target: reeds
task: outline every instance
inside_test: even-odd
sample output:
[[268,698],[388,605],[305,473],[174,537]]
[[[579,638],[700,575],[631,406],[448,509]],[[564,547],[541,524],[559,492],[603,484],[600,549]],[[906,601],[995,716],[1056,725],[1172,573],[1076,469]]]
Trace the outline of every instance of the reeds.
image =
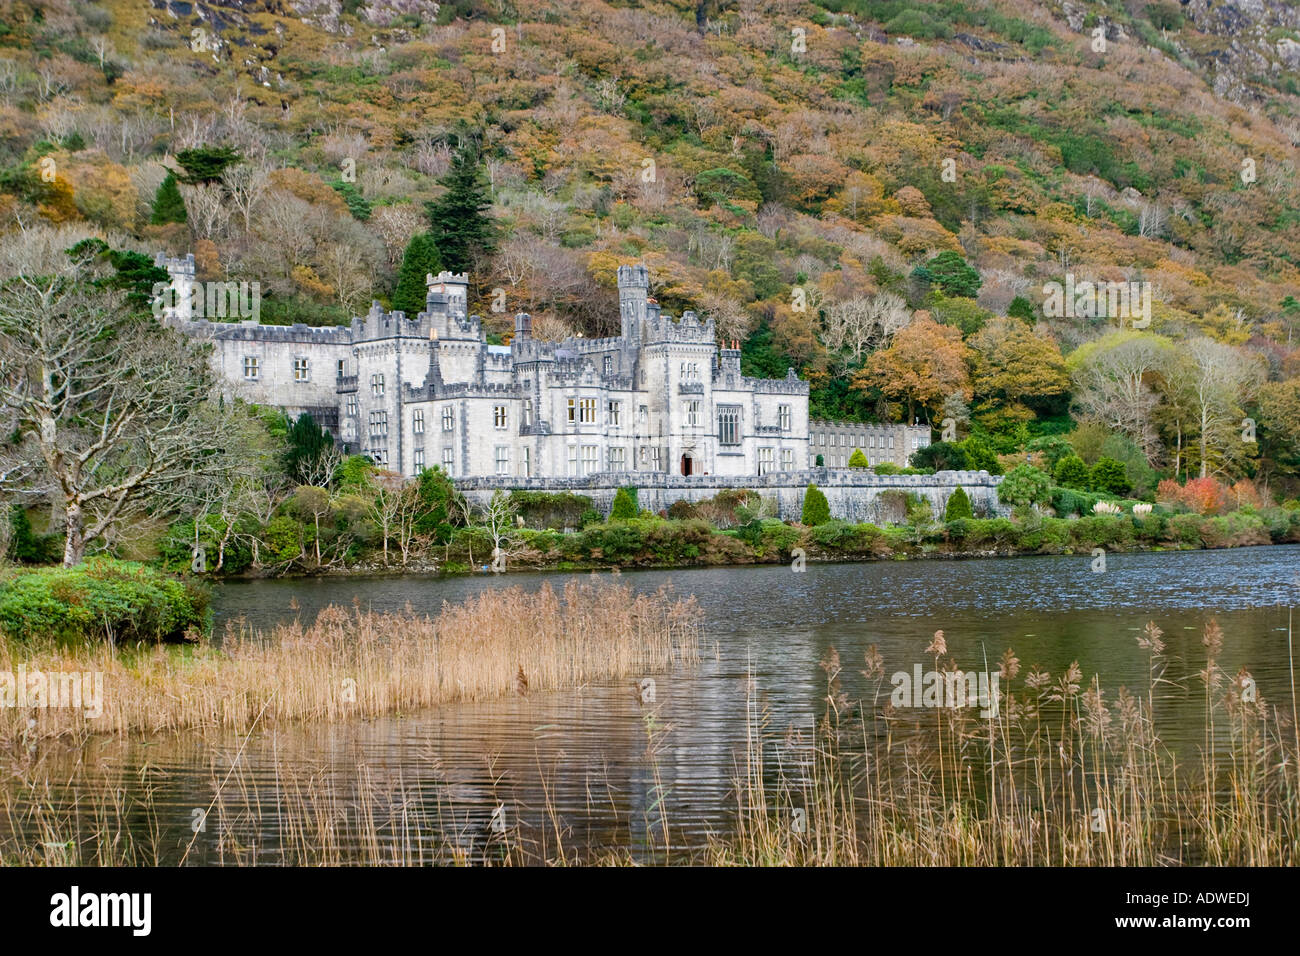
[[698,655],[698,615],[693,598],[677,599],[667,588],[654,595],[634,594],[629,586],[594,577],[589,583],[573,578],[558,595],[548,583],[532,594],[517,587],[489,590],[458,605],[446,604],[435,618],[406,613],[383,614],[329,607],[308,625],[299,621],[260,632],[231,627],[220,645],[117,648],[100,644],[73,648],[0,644],[0,671],[103,673],[102,716],[87,716],[85,708],[50,707],[0,708],[0,744],[24,747],[51,737],[160,732],[192,728],[227,728],[243,733],[282,720],[337,721],[460,701],[576,686],[593,681],[663,670]]
[[705,857],[710,863],[752,865],[993,866],[1016,865],[1113,866],[1214,865],[1295,865],[1300,859],[1300,785],[1293,709],[1263,699],[1246,671],[1228,679],[1217,667],[1222,635],[1212,620],[1204,635],[1208,661],[1197,682],[1205,703],[1205,734],[1198,758],[1182,764],[1156,731],[1157,688],[1164,686],[1161,633],[1152,623],[1138,642],[1152,657],[1148,687],[1136,695],[1123,688],[1108,700],[1097,676],[1085,685],[1077,663],[1058,676],[1030,670],[1017,682],[1021,664],[1009,650],[999,665],[1004,698],[997,718],[980,719],[975,708],[910,711],[879,705],[884,668],[873,646],[865,674],[877,680],[877,697],[848,715],[838,683],[838,655],[829,655],[826,715],[806,739],[789,731],[781,735],[766,729],[766,715],[751,706],[748,745],[736,782],[736,830],[713,841]]

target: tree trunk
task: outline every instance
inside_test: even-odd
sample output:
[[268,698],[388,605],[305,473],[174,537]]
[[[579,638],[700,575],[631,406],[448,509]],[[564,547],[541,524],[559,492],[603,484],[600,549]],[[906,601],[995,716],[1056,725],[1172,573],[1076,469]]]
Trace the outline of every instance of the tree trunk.
[[85,543],[84,536],[84,517],[80,503],[67,503],[64,510],[66,535],[63,562],[64,567],[73,567],[81,563],[84,558]]

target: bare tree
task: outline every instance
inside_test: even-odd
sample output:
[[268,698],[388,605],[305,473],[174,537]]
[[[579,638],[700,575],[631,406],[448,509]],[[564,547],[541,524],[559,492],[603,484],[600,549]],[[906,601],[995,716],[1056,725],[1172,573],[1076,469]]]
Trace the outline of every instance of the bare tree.
[[389,542],[395,538],[402,553],[402,565],[407,564],[414,535],[413,526],[415,521],[417,501],[413,492],[415,487],[406,482],[401,474],[391,471],[377,471],[371,476],[372,491],[368,506],[369,514],[379,527],[382,543],[383,560],[385,567],[389,567]]
[[518,508],[509,493],[501,490],[495,490],[488,503],[479,509],[479,514],[493,542],[493,571],[505,571],[505,559],[517,550],[512,544],[512,535],[516,525],[515,518]]
[[225,473],[231,462],[224,440],[226,419],[237,410],[208,400],[216,391],[210,370],[201,349],[148,318],[127,312],[121,294],[91,286],[92,269],[86,260],[74,262],[65,258],[44,272],[21,273],[0,282],[0,405],[15,422],[16,443],[10,454],[34,462],[31,473],[17,480],[51,488],[63,510],[67,533],[63,561],[69,567],[82,561],[87,546],[142,509],[155,507],[173,495],[178,484],[196,475]]
[[245,234],[251,230],[254,210],[260,205],[270,186],[270,172],[265,168],[245,162],[236,164],[226,169],[221,177],[230,201],[243,220]]
[[1232,452],[1244,446],[1238,434],[1243,413],[1241,403],[1251,397],[1264,380],[1264,371],[1259,361],[1230,346],[1203,336],[1186,343],[1186,355],[1189,360],[1191,375],[1189,386],[1198,420],[1201,478],[1208,475],[1212,459],[1223,464],[1236,457]]

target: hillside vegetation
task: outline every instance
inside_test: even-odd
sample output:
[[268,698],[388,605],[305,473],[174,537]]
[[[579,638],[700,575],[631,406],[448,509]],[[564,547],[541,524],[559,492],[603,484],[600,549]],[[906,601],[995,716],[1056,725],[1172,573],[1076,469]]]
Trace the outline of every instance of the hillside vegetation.
[[[196,255],[201,278],[262,283],[262,321],[344,322],[374,300],[410,303],[399,282],[433,264],[471,270],[473,301],[497,341],[508,340],[514,311],[530,311],[539,336],[607,335],[616,327],[615,266],[645,261],[662,306],[712,315],[724,340],[742,339],[747,374],[782,376],[789,365],[812,384],[812,414],[846,419],[931,421],[974,456],[1013,455],[1052,470],[1065,458],[1121,461],[1130,487],[1149,496],[1160,478],[1250,479],[1276,497],[1294,496],[1300,467],[1300,189],[1295,176],[1300,127],[1300,13],[1288,5],[994,0],[644,3],[300,0],[194,3],[0,2],[0,220],[7,231],[55,229],[61,242],[98,234],[114,249]],[[1051,306],[1048,283],[1137,282],[1150,293],[1150,322]],[[467,242],[448,231],[447,209],[481,189],[487,228]]]

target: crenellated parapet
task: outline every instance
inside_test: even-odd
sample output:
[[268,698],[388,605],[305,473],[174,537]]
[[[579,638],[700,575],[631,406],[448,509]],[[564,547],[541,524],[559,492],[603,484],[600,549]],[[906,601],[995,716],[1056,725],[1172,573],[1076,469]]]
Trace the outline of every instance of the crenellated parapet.
[[768,379],[745,377],[740,378],[744,387],[751,389],[756,393],[801,396],[809,395],[810,388],[809,383],[798,378],[794,370],[789,368],[786,379]]

